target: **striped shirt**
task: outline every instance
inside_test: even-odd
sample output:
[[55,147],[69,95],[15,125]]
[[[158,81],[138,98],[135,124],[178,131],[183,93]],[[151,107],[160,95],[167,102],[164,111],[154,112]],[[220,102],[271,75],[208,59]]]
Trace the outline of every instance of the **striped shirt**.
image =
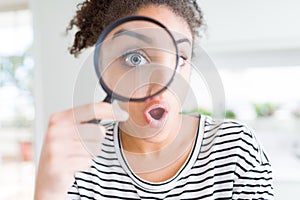
[[107,135],[103,143],[101,155],[94,159],[92,165],[88,170],[76,173],[74,184],[68,191],[67,198],[72,200],[81,199],[273,199],[272,170],[267,157],[252,131],[244,125],[238,122],[230,120],[226,120],[219,122],[209,117],[201,116],[199,121],[198,130],[193,147],[189,156],[184,164],[176,174],[168,180],[163,182],[152,182],[146,181],[140,178],[132,171],[128,165],[121,149],[119,134],[117,125],[112,125],[107,131]]

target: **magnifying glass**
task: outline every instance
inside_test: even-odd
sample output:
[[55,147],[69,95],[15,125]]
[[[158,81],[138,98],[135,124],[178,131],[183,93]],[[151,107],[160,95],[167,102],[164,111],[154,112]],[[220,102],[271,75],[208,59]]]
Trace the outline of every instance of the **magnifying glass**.
[[179,60],[179,55],[175,39],[169,30],[162,24],[154,19],[142,16],[131,16],[123,18],[108,26],[102,33],[97,41],[94,56],[94,66],[101,86],[107,95],[104,101],[111,103],[113,99],[124,101],[144,101],[159,94],[168,88],[175,76]]

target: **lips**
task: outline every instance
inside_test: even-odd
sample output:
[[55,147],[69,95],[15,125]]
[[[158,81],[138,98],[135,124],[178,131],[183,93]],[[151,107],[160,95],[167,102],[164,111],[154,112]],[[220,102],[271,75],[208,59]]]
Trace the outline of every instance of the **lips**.
[[162,102],[154,102],[147,107],[144,113],[145,116],[148,123],[150,127],[155,128],[160,128],[164,125],[167,118],[168,113],[168,109],[166,104]]

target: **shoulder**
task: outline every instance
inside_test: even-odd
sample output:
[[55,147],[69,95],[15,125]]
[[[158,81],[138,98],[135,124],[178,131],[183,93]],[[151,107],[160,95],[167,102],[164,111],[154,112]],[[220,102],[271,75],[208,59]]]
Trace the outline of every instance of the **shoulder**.
[[217,147],[212,151],[219,151],[219,155],[213,159],[218,159],[222,158],[224,165],[231,165],[233,174],[233,193],[232,199],[274,199],[273,188],[273,174],[271,165],[263,148],[252,129],[245,124],[235,120],[214,120],[210,118],[207,118],[205,128],[204,139],[211,143],[211,145]]
[[213,152],[218,152],[217,156],[222,156],[222,155],[233,158],[242,171],[246,171],[250,169],[259,165],[268,164],[269,161],[265,153],[254,132],[250,127],[243,123],[238,121],[229,119],[217,120],[207,116],[204,123],[203,144],[202,150],[207,151],[211,154]]

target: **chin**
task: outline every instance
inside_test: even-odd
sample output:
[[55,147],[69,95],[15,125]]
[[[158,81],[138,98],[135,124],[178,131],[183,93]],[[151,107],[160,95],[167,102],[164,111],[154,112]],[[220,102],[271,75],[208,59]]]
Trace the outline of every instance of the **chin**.
[[147,130],[149,137],[145,137],[144,140],[151,143],[160,143],[168,141],[173,138],[173,136],[177,135],[174,130],[174,124],[178,123],[179,122],[174,119],[176,118],[167,118],[163,126],[158,129],[159,128],[150,128]]
[[149,124],[146,120],[142,122],[143,121],[139,121],[139,123],[136,122],[136,120],[130,118],[125,122],[120,123],[120,127],[123,131],[132,136],[140,139],[150,143],[160,143],[165,141],[169,138],[172,133],[172,128],[175,122],[171,118],[167,117],[163,124],[159,121],[159,125],[155,126]]

